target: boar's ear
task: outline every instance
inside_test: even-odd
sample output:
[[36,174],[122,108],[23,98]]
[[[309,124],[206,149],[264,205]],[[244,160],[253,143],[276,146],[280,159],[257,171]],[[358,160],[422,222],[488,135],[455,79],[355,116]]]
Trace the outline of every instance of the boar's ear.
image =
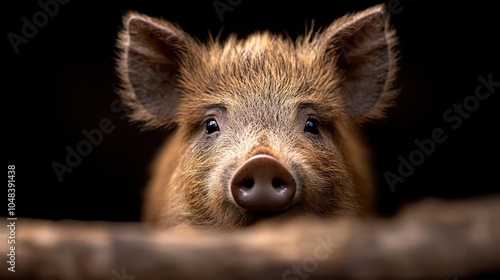
[[339,75],[341,83],[340,91],[347,113],[355,120],[360,122],[369,119],[383,118],[384,109],[390,106],[398,91],[391,86],[397,69],[394,48],[396,42],[395,33],[389,26],[387,13],[384,5],[379,5],[359,13],[347,15],[331,24],[322,34],[320,38],[327,63],[335,68],[334,75]]
[[181,64],[190,53],[189,47],[193,47],[197,42],[179,28],[166,21],[152,18],[136,13],[131,12],[124,16],[123,21],[124,26],[119,35],[119,39],[117,44],[119,51],[117,70],[121,80],[121,89],[119,93],[124,103],[132,109],[131,118],[136,121],[143,121],[147,127],[153,128],[171,124],[174,120],[176,113],[176,108],[180,98],[178,83],[178,76]]

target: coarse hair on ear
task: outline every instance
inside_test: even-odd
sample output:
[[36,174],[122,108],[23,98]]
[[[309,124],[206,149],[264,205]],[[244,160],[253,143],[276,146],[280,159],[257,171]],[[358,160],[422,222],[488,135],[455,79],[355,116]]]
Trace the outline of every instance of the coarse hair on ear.
[[397,61],[397,52],[396,48],[397,42],[395,31],[389,24],[389,15],[384,4],[381,4],[357,13],[346,15],[336,20],[318,36],[316,44],[320,48],[319,52],[323,54],[324,64],[334,68],[331,72],[341,78],[340,94],[344,103],[345,112],[356,122],[361,123],[371,119],[378,119],[384,117],[384,111],[391,106],[399,91],[393,84],[398,70]]
[[130,118],[135,121],[143,122],[146,128],[154,128],[168,126],[174,123],[177,114],[176,109],[179,103],[181,93],[179,89],[179,72],[182,65],[192,54],[191,49],[197,45],[196,41],[177,26],[165,20],[157,19],[135,12],[127,12],[123,18],[123,28],[119,33],[119,38],[117,42],[118,53],[117,64],[117,70],[120,80],[120,88],[118,92],[124,104],[131,108]]

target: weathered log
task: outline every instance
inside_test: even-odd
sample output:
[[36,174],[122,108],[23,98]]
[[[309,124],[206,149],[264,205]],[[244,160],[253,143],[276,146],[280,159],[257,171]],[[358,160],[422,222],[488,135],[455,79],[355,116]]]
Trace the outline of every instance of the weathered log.
[[15,236],[15,272],[8,271],[11,245],[7,243],[10,230],[4,225],[1,234],[1,261],[0,279],[218,279],[451,279],[475,276],[500,276],[500,196],[462,201],[447,201],[428,200],[409,207],[393,218],[381,218],[361,219],[347,218],[331,220],[300,219],[284,223],[265,223],[240,231],[225,234],[190,230],[153,229],[137,223],[126,223],[36,220],[20,218],[16,221]]

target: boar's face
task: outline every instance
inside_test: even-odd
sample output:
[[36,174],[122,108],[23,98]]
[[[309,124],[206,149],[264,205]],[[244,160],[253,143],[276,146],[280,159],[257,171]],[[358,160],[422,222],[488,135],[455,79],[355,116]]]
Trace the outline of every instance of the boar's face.
[[131,115],[134,120],[143,121],[147,127],[175,126],[182,143],[178,148],[182,151],[175,172],[164,192],[177,200],[164,207],[163,216],[173,215],[187,223],[207,227],[228,229],[251,224],[260,218],[270,214],[331,216],[339,214],[355,214],[370,203],[370,171],[355,129],[361,122],[380,117],[396,93],[390,86],[396,68],[393,54],[394,36],[387,23],[388,19],[383,6],[377,6],[360,13],[344,17],[336,21],[321,33],[315,34],[310,33],[294,42],[287,38],[266,33],[255,34],[241,40],[231,37],[222,43],[214,41],[202,45],[173,24],[134,13],[128,14],[124,21],[125,28],[120,35],[120,48],[119,71],[123,83],[122,98],[133,110]]

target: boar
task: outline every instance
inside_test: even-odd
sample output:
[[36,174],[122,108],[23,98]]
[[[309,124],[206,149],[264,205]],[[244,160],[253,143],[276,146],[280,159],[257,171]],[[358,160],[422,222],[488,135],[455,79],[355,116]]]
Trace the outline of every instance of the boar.
[[131,12],[124,16],[124,28],[119,32],[117,70],[121,83],[118,93],[129,108],[131,120],[142,122],[145,128],[170,128],[171,132],[163,147],[159,150],[145,194],[143,218],[146,222],[169,227],[190,227],[226,231],[247,227],[267,218],[300,216],[333,217],[371,213],[376,200],[370,154],[360,129],[361,125],[371,120],[383,118],[398,92],[394,79],[397,69],[396,36],[384,6],[378,5],[361,12],[340,17],[322,31],[309,31],[295,40],[268,32],[256,33],[242,39],[232,35],[224,40],[211,38],[208,43],[201,43],[170,22]]

